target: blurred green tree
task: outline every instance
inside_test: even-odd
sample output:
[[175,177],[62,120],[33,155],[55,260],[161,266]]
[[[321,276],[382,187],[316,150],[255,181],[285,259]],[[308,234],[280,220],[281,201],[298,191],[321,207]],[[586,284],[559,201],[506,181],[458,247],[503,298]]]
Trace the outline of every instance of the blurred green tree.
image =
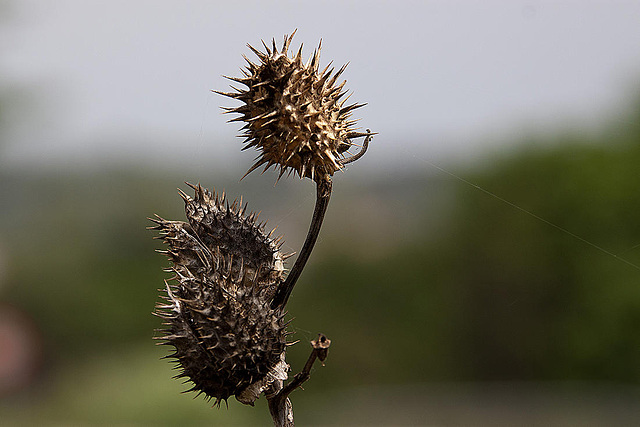
[[[625,126],[617,126],[598,136],[567,135],[554,141],[531,140],[519,151],[505,155],[473,172],[463,173],[464,179],[481,187],[485,191],[463,182],[456,183],[455,196],[448,220],[441,224],[438,241],[416,230],[414,242],[400,247],[382,262],[361,263],[345,248],[335,250],[341,255],[321,261],[316,267],[326,279],[309,287],[308,305],[321,292],[321,299],[341,313],[341,322],[348,322],[351,363],[344,359],[345,374],[373,372],[387,381],[474,380],[568,380],[640,382],[640,259],[640,182],[637,175],[640,162],[640,108],[636,108]],[[331,324],[331,315],[321,320]]]

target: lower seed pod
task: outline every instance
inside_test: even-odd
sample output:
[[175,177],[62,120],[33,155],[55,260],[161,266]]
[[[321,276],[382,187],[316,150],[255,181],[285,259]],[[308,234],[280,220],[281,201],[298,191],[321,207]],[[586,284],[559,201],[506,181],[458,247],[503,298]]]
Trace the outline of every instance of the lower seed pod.
[[288,366],[284,360],[287,332],[282,309],[273,310],[270,306],[277,286],[283,281],[284,267],[279,243],[264,232],[263,225],[256,224],[256,214],[245,215],[246,208],[238,200],[229,206],[224,197],[209,192],[198,185],[191,187],[196,191],[193,198],[182,193],[188,222],[170,221],[158,217],[153,220],[164,241],[169,247],[165,253],[173,264],[170,270],[176,274],[166,285],[165,302],[156,306],[155,314],[164,320],[162,335],[156,338],[176,349],[170,356],[175,359],[181,372],[175,377],[184,377],[193,384],[190,390],[203,394],[217,404],[233,395],[243,403],[252,405],[262,391],[274,381],[287,379]]

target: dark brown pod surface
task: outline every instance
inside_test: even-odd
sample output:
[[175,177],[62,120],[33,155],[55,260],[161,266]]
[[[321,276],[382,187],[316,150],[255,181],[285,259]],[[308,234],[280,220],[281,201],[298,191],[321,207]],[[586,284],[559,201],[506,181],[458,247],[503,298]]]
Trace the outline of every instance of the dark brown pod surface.
[[269,308],[277,285],[283,281],[284,265],[278,242],[265,233],[262,225],[256,224],[254,213],[245,217],[245,209],[238,200],[229,206],[224,197],[213,194],[199,186],[193,186],[196,194],[193,198],[182,193],[188,222],[170,221],[158,217],[152,221],[169,249],[164,252],[172,263],[173,278],[166,285],[165,302],[157,305],[155,313],[164,320],[159,341],[174,347],[175,351],[169,356],[175,359],[181,372],[176,376],[185,378],[193,384],[190,390],[202,394],[218,403],[235,394],[242,403],[252,404],[264,387],[275,379],[285,379],[287,367],[284,358],[286,334],[282,311]]

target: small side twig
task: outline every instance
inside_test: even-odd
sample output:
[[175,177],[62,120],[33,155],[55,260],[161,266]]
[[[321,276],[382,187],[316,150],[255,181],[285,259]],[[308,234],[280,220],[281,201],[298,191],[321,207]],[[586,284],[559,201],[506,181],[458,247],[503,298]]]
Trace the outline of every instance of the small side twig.
[[317,358],[321,363],[326,359],[331,341],[325,335],[320,333],[317,340],[311,341],[312,351],[303,369],[287,384],[283,386],[282,382],[274,383],[271,388],[265,392],[270,412],[276,427],[293,427],[294,423],[292,405],[288,395],[299,387],[310,378],[310,372]]
[[366,129],[366,133],[357,133],[355,137],[366,136],[360,151],[356,154],[344,159],[340,160],[340,164],[343,166],[347,164],[355,161],[362,157],[366,153],[369,144],[371,140],[376,133],[371,133],[370,129]]

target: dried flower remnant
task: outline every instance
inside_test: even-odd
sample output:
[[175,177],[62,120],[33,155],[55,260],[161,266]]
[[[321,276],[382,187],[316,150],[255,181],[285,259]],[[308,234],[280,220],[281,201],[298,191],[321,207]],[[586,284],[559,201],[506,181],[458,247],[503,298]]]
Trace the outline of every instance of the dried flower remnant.
[[345,69],[346,64],[336,71],[329,65],[319,72],[320,45],[314,52],[312,57],[305,64],[302,60],[302,45],[295,56],[289,58],[288,51],[295,31],[291,36],[285,36],[282,46],[279,50],[274,39],[271,49],[263,42],[265,53],[248,45],[260,60],[257,64],[244,57],[248,64],[241,78],[227,77],[244,85],[246,89],[233,88],[236,92],[216,92],[243,102],[241,106],[225,109],[230,113],[237,113],[241,116],[230,120],[245,122],[243,135],[247,144],[244,148],[256,147],[262,152],[247,174],[264,164],[266,169],[272,166],[280,167],[280,176],[286,172],[295,171],[299,176],[319,180],[332,175],[343,166],[345,155],[352,146],[351,139],[371,134],[357,132],[354,128],[356,121],[350,118],[352,111],[364,105],[356,103],[346,105],[347,92],[344,88],[345,82],[337,84],[338,79]]
[[219,403],[233,395],[243,403],[252,404],[262,391],[276,380],[282,381],[287,378],[288,365],[284,361],[287,334],[283,311],[271,309],[270,304],[278,285],[283,279],[284,266],[279,241],[264,233],[264,226],[256,223],[256,214],[245,215],[246,209],[239,200],[230,205],[223,195],[212,194],[199,185],[191,187],[196,191],[193,198],[182,192],[188,222],[170,221],[158,217],[153,220],[164,241],[170,248],[164,252],[172,263],[173,281],[166,284],[166,303],[158,304],[155,313],[165,321],[160,340],[176,348],[171,357],[175,358],[182,372],[176,377],[185,377],[194,384],[191,389]]
[[[285,305],[308,259],[317,239],[329,201],[332,189],[331,177],[346,164],[354,161],[363,156],[374,133],[367,130],[365,134],[354,130],[355,120],[350,119],[352,111],[364,105],[355,103],[346,105],[344,82],[335,84],[347,65],[334,72],[330,64],[319,72],[320,45],[305,65],[302,60],[302,45],[294,57],[288,57],[288,51],[295,31],[289,36],[285,35],[282,46],[279,50],[274,39],[270,48],[263,42],[265,52],[261,52],[250,45],[247,46],[258,56],[259,64],[254,63],[245,57],[248,64],[241,78],[228,77],[246,86],[246,90],[233,87],[235,93],[216,92],[243,102],[239,107],[226,108],[226,112],[241,114],[230,121],[242,121],[246,146],[242,149],[256,147],[261,153],[247,174],[265,164],[265,170],[274,165],[280,168],[279,178],[286,172],[294,171],[302,178],[309,177],[317,183],[317,197],[311,224],[300,254],[285,281],[279,288],[271,306],[275,308]],[[359,153],[347,156],[348,151],[353,145],[351,139],[365,137]]]

